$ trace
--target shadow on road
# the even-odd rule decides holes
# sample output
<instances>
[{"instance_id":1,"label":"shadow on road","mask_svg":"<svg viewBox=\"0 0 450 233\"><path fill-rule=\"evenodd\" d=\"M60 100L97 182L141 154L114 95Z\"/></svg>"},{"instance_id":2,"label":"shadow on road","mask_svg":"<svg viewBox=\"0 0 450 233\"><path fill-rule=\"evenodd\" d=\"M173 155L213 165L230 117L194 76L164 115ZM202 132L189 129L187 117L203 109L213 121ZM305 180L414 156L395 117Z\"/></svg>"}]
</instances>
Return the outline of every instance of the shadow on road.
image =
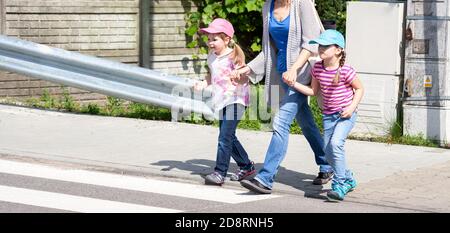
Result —
<instances>
[{"instance_id":1,"label":"shadow on road","mask_svg":"<svg viewBox=\"0 0 450 233\"><path fill-rule=\"evenodd\" d=\"M316 175L308 174L290 170L280 166L279 170L275 178L275 182L281 183L295 188L304 192L304 196L306 197L322 199L326 199L322 194L324 193L323 186L319 185L313 185L312 182ZM182 162L184 161L168 160L164 160L150 164L153 165L165 167L160 170L169 173L172 169L176 169L186 171L190 171L192 175L197 175L202 177L202 178L213 171L215 166L215 160L197 159L193 159ZM231 172L232 173L238 169L238 167L235 163L231 163L229 169L227 177L229 177ZM262 162L254 165L258 171L263 165Z\"/></svg>"}]
</instances>

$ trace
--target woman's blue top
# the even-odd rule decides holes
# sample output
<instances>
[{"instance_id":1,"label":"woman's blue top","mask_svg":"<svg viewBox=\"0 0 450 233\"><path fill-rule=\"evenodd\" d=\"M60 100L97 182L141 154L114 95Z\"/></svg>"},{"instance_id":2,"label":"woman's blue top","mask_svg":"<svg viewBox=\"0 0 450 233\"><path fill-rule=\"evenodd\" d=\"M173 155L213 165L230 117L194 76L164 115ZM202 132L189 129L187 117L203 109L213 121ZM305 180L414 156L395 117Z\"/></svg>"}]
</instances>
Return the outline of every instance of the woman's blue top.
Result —
<instances>
[{"instance_id":1,"label":"woman's blue top","mask_svg":"<svg viewBox=\"0 0 450 233\"><path fill-rule=\"evenodd\" d=\"M274 0L273 0L271 6L269 17L270 17L269 24L269 32L271 37L274 42L277 49L277 71L281 74L287 70L287 59L286 61L287 54L286 49L287 51L287 46L289 30L290 16L289 14L285 19L281 20L283 21L279 21L273 16L274 6Z\"/></svg>"}]
</instances>

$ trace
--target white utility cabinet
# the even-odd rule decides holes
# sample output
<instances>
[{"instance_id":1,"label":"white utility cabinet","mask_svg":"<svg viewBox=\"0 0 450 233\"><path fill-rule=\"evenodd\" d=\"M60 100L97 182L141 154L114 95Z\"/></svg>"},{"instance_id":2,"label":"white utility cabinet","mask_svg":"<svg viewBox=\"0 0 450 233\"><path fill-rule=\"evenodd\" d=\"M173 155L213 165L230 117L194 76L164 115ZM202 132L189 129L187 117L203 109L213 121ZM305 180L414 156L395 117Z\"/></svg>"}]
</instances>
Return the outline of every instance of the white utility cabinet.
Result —
<instances>
[{"instance_id":1,"label":"white utility cabinet","mask_svg":"<svg viewBox=\"0 0 450 233\"><path fill-rule=\"evenodd\" d=\"M354 67L365 88L365 94L359 106L358 119L356 124L352 132L353 135L364 136L384 136L389 133L390 128L397 122L398 108L400 96L400 83L403 78L403 50L402 45L404 22L404 13L405 5L401 2L380 2L360 1L360 2L347 2L346 41L347 63Z\"/></svg>"}]
</instances>

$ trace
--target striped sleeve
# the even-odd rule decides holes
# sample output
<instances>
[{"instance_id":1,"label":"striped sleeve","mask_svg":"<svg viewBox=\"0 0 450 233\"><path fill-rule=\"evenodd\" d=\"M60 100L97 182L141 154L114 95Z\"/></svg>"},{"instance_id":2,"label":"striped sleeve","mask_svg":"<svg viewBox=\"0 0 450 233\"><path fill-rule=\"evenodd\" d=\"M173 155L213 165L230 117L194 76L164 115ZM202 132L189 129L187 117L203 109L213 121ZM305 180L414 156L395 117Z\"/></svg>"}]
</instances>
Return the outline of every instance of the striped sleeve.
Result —
<instances>
[{"instance_id":1,"label":"striped sleeve","mask_svg":"<svg viewBox=\"0 0 450 233\"><path fill-rule=\"evenodd\" d=\"M311 70L310 68L310 74L313 79L316 79L315 74L314 70L315 72L315 68L313 66Z\"/></svg>"},{"instance_id":2,"label":"striped sleeve","mask_svg":"<svg viewBox=\"0 0 450 233\"><path fill-rule=\"evenodd\" d=\"M318 61L316 62L315 62L310 71L312 78L317 79L320 77L317 77L317 73L320 69L321 65L321 63L322 62Z\"/></svg>"},{"instance_id":3,"label":"striped sleeve","mask_svg":"<svg viewBox=\"0 0 450 233\"><path fill-rule=\"evenodd\" d=\"M348 69L346 76L345 83L347 84L351 84L353 82L356 77L356 73L355 69L349 66Z\"/></svg>"}]
</instances>

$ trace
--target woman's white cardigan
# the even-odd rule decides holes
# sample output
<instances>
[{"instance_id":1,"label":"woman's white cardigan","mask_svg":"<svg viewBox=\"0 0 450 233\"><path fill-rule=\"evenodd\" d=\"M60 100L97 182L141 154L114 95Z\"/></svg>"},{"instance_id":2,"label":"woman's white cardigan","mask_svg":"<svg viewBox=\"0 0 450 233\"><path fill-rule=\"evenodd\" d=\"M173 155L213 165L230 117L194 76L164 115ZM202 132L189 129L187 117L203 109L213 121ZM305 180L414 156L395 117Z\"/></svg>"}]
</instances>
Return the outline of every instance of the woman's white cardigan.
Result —
<instances>
[{"instance_id":1,"label":"woman's white cardigan","mask_svg":"<svg viewBox=\"0 0 450 233\"><path fill-rule=\"evenodd\" d=\"M265 77L265 97L267 104L271 105L278 104L283 99L284 92L280 85L281 80L280 75L276 69L276 48L274 42L270 39L269 30L269 25L270 9L272 0L266 0L262 10L263 20L263 29L262 52L248 64L252 72L249 79L254 83L261 81ZM289 69L296 61L300 53L301 49L305 49L317 54L317 45L312 45L308 44L309 40L319 37L321 28L316 15L314 6L311 0L292 0L290 8L290 23L287 47L287 68ZM297 81L303 84L309 85L311 81L310 70L310 66L307 61L298 74ZM275 104L272 100L277 94L279 99Z\"/></svg>"}]
</instances>

